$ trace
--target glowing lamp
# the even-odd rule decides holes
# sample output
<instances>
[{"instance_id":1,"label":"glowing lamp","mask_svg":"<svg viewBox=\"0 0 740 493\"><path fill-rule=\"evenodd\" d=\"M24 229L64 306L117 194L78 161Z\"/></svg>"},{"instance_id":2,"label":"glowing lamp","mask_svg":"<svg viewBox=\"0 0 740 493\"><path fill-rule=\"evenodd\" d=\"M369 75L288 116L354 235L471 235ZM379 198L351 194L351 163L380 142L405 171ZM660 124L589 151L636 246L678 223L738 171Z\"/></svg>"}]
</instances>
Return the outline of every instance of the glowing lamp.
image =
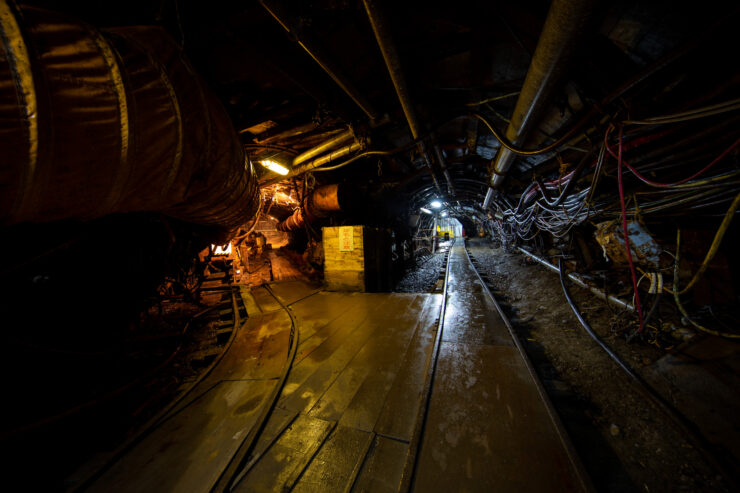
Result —
<instances>
[{"instance_id":1,"label":"glowing lamp","mask_svg":"<svg viewBox=\"0 0 740 493\"><path fill-rule=\"evenodd\" d=\"M268 160L258 161L262 166L280 175L287 175L288 169L280 164L274 161Z\"/></svg>"}]
</instances>

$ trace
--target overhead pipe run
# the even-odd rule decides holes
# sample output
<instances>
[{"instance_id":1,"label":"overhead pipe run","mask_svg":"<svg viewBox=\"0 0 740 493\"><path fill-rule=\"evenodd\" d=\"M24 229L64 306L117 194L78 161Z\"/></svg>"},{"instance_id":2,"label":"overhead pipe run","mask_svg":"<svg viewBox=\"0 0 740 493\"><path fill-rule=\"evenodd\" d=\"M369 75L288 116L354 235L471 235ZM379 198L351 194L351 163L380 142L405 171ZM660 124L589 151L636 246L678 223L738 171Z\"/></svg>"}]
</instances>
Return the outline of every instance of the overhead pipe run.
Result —
<instances>
[{"instance_id":1,"label":"overhead pipe run","mask_svg":"<svg viewBox=\"0 0 740 493\"><path fill-rule=\"evenodd\" d=\"M370 103L349 78L339 67L318 41L304 30L300 22L290 17L283 0L260 0L260 3L285 30L293 36L295 40L353 101L372 121L380 116Z\"/></svg>"},{"instance_id":2,"label":"overhead pipe run","mask_svg":"<svg viewBox=\"0 0 740 493\"><path fill-rule=\"evenodd\" d=\"M266 187L293 177L298 176L314 169L346 156L365 149L370 142L366 140L359 142L355 142L330 152L322 156L290 170L286 175L266 180L260 183L260 187Z\"/></svg>"},{"instance_id":3,"label":"overhead pipe run","mask_svg":"<svg viewBox=\"0 0 740 493\"><path fill-rule=\"evenodd\" d=\"M529 133L536 125L543 113L556 86L566 71L580 40L584 33L593 13L595 4L595 0L554 0L551 5L521 91L505 135L508 141L517 146L523 146ZM502 146L495 157L493 173L490 179L490 188L497 188L501 186L516 157L514 153ZM484 209L489 207L493 194L490 189L483 204Z\"/></svg>"},{"instance_id":4,"label":"overhead pipe run","mask_svg":"<svg viewBox=\"0 0 740 493\"><path fill-rule=\"evenodd\" d=\"M351 129L347 130L316 146L300 154L293 159L292 164L294 167L315 157L339 145L352 138L354 135Z\"/></svg>"},{"instance_id":5,"label":"overhead pipe run","mask_svg":"<svg viewBox=\"0 0 740 493\"><path fill-rule=\"evenodd\" d=\"M418 140L423 134L423 130L411 100L397 51L393 42L386 20L379 7L374 0L363 0L364 6L397 95L414 140ZM442 191L424 142L419 142L418 148L425 162L437 190L441 195ZM448 172L445 177L448 181L448 187L453 189Z\"/></svg>"}]
</instances>

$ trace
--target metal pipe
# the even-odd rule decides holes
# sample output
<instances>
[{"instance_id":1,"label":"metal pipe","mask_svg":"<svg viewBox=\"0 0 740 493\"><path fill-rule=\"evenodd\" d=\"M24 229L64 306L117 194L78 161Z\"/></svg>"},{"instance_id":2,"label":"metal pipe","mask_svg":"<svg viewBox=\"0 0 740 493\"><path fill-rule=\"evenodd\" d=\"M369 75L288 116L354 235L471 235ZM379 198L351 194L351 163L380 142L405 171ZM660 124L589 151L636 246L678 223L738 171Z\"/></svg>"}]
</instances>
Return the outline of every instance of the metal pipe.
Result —
<instances>
[{"instance_id":1,"label":"metal pipe","mask_svg":"<svg viewBox=\"0 0 740 493\"><path fill-rule=\"evenodd\" d=\"M516 146L523 145L529 132L539 120L555 88L567 69L578 42L585 31L594 9L595 0L554 0L550 8L511 119L506 131L506 138ZM517 155L505 148L500 147L495 160L494 170L490 180L491 186L495 188L501 186Z\"/></svg>"},{"instance_id":2,"label":"metal pipe","mask_svg":"<svg viewBox=\"0 0 740 493\"><path fill-rule=\"evenodd\" d=\"M318 218L325 217L331 213L340 211L343 209L339 194L346 198L347 194L345 190L340 191L340 184L333 184L316 188L307 198L304 207L296 209L293 214L283 221L277 224L276 227L279 231L296 231L313 222Z\"/></svg>"},{"instance_id":3,"label":"metal pipe","mask_svg":"<svg viewBox=\"0 0 740 493\"><path fill-rule=\"evenodd\" d=\"M414 140L418 139L423 135L423 130L410 97L407 84L402 69L399 56L394 44L385 18L375 0L363 0L366 12L395 90ZM436 189L442 194L442 191L433 168L424 143L420 141L418 148L428 168Z\"/></svg>"},{"instance_id":4,"label":"metal pipe","mask_svg":"<svg viewBox=\"0 0 740 493\"><path fill-rule=\"evenodd\" d=\"M269 130L260 135L266 135L261 139L259 135L254 138L254 142L260 144L264 144L289 138L313 131L318 128L317 124L313 122L305 124L286 130L280 131L276 133ZM239 131L240 135L246 133L250 130L246 128Z\"/></svg>"},{"instance_id":5,"label":"metal pipe","mask_svg":"<svg viewBox=\"0 0 740 493\"><path fill-rule=\"evenodd\" d=\"M452 179L446 164L446 162L439 146L435 143L433 146L433 150L439 167L443 174L447 183L448 191L452 197L456 197L456 192L454 187L452 183Z\"/></svg>"},{"instance_id":6,"label":"metal pipe","mask_svg":"<svg viewBox=\"0 0 740 493\"><path fill-rule=\"evenodd\" d=\"M278 0L259 0L261 4L285 30L293 36L295 40L370 119L376 119L379 115L367 99L355 86L346 74L342 71L338 65L328 54L319 41L305 32L300 22L290 18L282 1Z\"/></svg>"},{"instance_id":7,"label":"metal pipe","mask_svg":"<svg viewBox=\"0 0 740 493\"><path fill-rule=\"evenodd\" d=\"M351 138L353 138L353 132L349 129L316 146L303 152L293 159L292 164L294 167L319 155L333 148Z\"/></svg>"},{"instance_id":8,"label":"metal pipe","mask_svg":"<svg viewBox=\"0 0 740 493\"><path fill-rule=\"evenodd\" d=\"M588 281L572 272L567 275L575 284L588 290L599 298L615 305L618 307L632 311L635 310L633 305L618 298L612 295L608 295L603 291L588 283ZM535 255L521 247L516 247L519 251L556 273L560 274L560 269L546 260Z\"/></svg>"},{"instance_id":9,"label":"metal pipe","mask_svg":"<svg viewBox=\"0 0 740 493\"><path fill-rule=\"evenodd\" d=\"M335 160L348 155L357 151L362 150L370 143L366 141L364 142L355 142L344 147L340 148L302 165L292 169L285 175L272 178L260 183L260 187L265 187L307 172L313 169L324 165Z\"/></svg>"}]
</instances>

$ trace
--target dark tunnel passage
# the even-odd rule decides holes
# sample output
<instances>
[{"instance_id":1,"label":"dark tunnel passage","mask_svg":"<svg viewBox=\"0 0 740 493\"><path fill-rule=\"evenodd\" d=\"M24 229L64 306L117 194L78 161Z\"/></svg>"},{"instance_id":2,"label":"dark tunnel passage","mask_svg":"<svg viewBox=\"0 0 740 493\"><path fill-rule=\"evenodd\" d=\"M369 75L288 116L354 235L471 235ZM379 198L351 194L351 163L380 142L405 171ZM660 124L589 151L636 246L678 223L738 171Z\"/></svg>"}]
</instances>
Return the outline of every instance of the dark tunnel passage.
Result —
<instances>
[{"instance_id":1,"label":"dark tunnel passage","mask_svg":"<svg viewBox=\"0 0 740 493\"><path fill-rule=\"evenodd\" d=\"M257 0L242 2L0 0L0 321L5 385L0 435L4 459L2 489L9 491L651 491L737 491L740 480L738 373L740 369L740 231L740 66L735 58L740 7L720 0L688 5L666 2L563 0L435 2Z\"/></svg>"}]
</instances>

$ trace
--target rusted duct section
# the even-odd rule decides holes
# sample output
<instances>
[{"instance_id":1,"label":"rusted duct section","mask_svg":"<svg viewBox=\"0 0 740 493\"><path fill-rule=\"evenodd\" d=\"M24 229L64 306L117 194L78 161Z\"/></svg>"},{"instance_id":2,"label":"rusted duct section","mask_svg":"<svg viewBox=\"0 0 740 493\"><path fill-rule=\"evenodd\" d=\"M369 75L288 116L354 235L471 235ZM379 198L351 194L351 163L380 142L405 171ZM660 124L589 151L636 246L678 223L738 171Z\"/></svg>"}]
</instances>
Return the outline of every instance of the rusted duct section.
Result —
<instances>
[{"instance_id":1,"label":"rusted duct section","mask_svg":"<svg viewBox=\"0 0 740 493\"><path fill-rule=\"evenodd\" d=\"M379 115L370 103L349 78L326 52L321 43L303 29L301 22L292 18L287 10L285 0L260 0L260 3L285 30L294 37L295 41L299 44L370 119L376 119Z\"/></svg>"},{"instance_id":2,"label":"rusted duct section","mask_svg":"<svg viewBox=\"0 0 740 493\"><path fill-rule=\"evenodd\" d=\"M389 27L380 7L375 0L363 0L364 6L393 84L414 140L419 139L423 134L423 128L420 123L415 109L412 103L397 51L393 42ZM436 189L440 194L442 191L424 142L419 142L418 148L428 168ZM450 178L448 173L445 178ZM448 187L452 183L448 181Z\"/></svg>"},{"instance_id":3,"label":"rusted duct section","mask_svg":"<svg viewBox=\"0 0 740 493\"><path fill-rule=\"evenodd\" d=\"M352 138L353 138L353 132L349 129L312 148L305 151L294 158L292 164L294 167L315 157L339 145Z\"/></svg>"},{"instance_id":4,"label":"rusted duct section","mask_svg":"<svg viewBox=\"0 0 740 493\"><path fill-rule=\"evenodd\" d=\"M356 191L352 190L347 184L333 184L316 188L307 198L304 207L298 209L289 217L277 225L277 229L281 231L294 231L302 229L305 224L309 224L320 218L328 216L331 213L351 209L356 202Z\"/></svg>"},{"instance_id":5,"label":"rusted duct section","mask_svg":"<svg viewBox=\"0 0 740 493\"><path fill-rule=\"evenodd\" d=\"M592 0L554 0L551 5L521 91L508 127L506 131L506 138L518 147L524 144L529 133L539 121L554 90L565 72L591 17L596 2ZM490 181L491 187L500 188L517 155L502 146L496 155L493 174ZM482 207L488 208L493 194L489 191Z\"/></svg>"},{"instance_id":6,"label":"rusted duct section","mask_svg":"<svg viewBox=\"0 0 740 493\"><path fill-rule=\"evenodd\" d=\"M193 223L231 230L253 217L258 206L258 186L254 170L247 160L228 115L196 75L171 37L163 29L151 27L113 29L105 33L65 16L26 6L20 13L11 2L0 0L0 189L0 225L69 219L89 220L113 213L148 211L160 213Z\"/></svg>"}]
</instances>

